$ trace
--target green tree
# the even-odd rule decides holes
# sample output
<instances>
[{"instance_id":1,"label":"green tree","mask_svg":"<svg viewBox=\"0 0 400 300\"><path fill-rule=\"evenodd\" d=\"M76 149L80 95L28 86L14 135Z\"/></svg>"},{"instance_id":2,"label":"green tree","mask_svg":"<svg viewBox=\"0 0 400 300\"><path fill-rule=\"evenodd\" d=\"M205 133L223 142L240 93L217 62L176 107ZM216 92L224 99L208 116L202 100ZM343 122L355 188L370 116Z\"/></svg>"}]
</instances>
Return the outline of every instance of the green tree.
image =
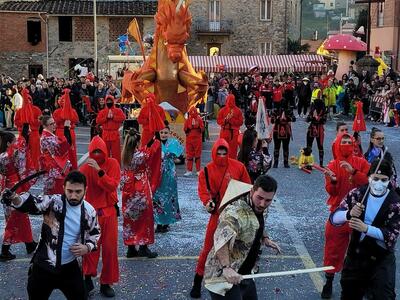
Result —
<instances>
[{"instance_id":1,"label":"green tree","mask_svg":"<svg viewBox=\"0 0 400 300\"><path fill-rule=\"evenodd\" d=\"M301 45L300 41L298 40L292 40L289 38L287 43L288 47L287 46L288 52L288 54L297 54L308 53L310 48L310 46L308 43Z\"/></svg>"}]
</instances>

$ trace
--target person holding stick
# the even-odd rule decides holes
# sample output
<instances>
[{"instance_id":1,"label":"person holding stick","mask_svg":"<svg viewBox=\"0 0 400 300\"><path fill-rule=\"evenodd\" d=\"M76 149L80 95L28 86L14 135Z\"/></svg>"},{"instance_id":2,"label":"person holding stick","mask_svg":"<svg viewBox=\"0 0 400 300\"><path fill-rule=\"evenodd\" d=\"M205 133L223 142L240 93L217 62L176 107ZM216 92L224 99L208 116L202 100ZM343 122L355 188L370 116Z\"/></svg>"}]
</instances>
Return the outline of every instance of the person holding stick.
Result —
<instances>
[{"instance_id":1,"label":"person holding stick","mask_svg":"<svg viewBox=\"0 0 400 300\"><path fill-rule=\"evenodd\" d=\"M374 160L370 168L368 180L369 184L351 191L344 199L340 205L330 216L330 221L333 226L343 226L347 224L353 230L340 281L342 289L341 300L361 300L368 295L370 299L383 299L388 300L396 298L395 289L396 264L395 259L395 246L400 230L400 197L396 192L389 188L390 179L394 174L389 160L382 158Z\"/></svg>"},{"instance_id":2,"label":"person holding stick","mask_svg":"<svg viewBox=\"0 0 400 300\"><path fill-rule=\"evenodd\" d=\"M329 196L327 203L330 207L331 212L335 211L340 204L342 200L352 189L360 187L368 183L367 174L369 170L369 163L363 158L354 156L354 142L352 138L349 134L345 133L336 138L335 151L337 158L328 163L325 174L325 187ZM332 285L335 273L341 272L346 251L348 245L351 231L347 224L340 227L334 226L327 219L325 231L324 262L324 266L333 266L336 268L325 273L326 281L321 294L321 298L326 299L331 298L332 292Z\"/></svg>"},{"instance_id":3,"label":"person holding stick","mask_svg":"<svg viewBox=\"0 0 400 300\"><path fill-rule=\"evenodd\" d=\"M218 225L214 235L214 245L209 254L206 262L205 273L206 288L208 289L212 300L221 299L244 299L253 300L257 299L257 295L256 286L254 280L248 279L242 279L242 275L246 275L251 274L256 265L260 249L262 245L274 249L278 253L282 253L278 244L272 241L264 231L264 213L271 204L277 189L277 183L275 179L267 175L259 176L253 186L249 184L234 180L231 181L219 208L220 215ZM225 283L221 289L221 278Z\"/></svg>"}]
</instances>

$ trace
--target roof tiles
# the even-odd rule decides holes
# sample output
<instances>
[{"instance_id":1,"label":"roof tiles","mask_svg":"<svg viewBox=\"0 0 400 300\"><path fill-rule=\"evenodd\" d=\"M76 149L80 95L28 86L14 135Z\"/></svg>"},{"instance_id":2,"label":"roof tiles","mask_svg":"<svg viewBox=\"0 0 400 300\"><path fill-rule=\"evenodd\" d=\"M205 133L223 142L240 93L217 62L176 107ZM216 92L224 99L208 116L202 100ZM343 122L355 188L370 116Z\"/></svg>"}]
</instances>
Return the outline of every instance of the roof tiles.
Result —
<instances>
[{"instance_id":1,"label":"roof tiles","mask_svg":"<svg viewBox=\"0 0 400 300\"><path fill-rule=\"evenodd\" d=\"M89 0L40 0L38 1L10 1L0 4L0 12L45 12L49 14L60 15L93 15L93 1ZM157 1L107 1L101 0L96 2L97 4L97 15L147 15L151 16L155 14L157 9Z\"/></svg>"}]
</instances>

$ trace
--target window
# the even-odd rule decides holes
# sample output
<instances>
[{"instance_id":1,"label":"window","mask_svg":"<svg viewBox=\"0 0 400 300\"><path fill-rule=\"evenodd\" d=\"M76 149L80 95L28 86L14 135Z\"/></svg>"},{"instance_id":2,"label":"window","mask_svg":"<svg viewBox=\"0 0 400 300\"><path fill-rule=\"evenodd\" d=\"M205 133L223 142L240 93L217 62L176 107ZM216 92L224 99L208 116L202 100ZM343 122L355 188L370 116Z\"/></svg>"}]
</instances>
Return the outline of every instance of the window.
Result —
<instances>
[{"instance_id":1,"label":"window","mask_svg":"<svg viewBox=\"0 0 400 300\"><path fill-rule=\"evenodd\" d=\"M380 27L384 26L384 3L377 3L378 10L377 17L378 17L377 22L377 26Z\"/></svg>"},{"instance_id":2,"label":"window","mask_svg":"<svg viewBox=\"0 0 400 300\"><path fill-rule=\"evenodd\" d=\"M210 0L209 3L209 27L210 31L219 31L220 29L220 1L218 0Z\"/></svg>"},{"instance_id":3,"label":"window","mask_svg":"<svg viewBox=\"0 0 400 300\"><path fill-rule=\"evenodd\" d=\"M72 42L72 17L66 16L61 16L63 17L58 17L59 29L59 41L70 42Z\"/></svg>"},{"instance_id":4,"label":"window","mask_svg":"<svg viewBox=\"0 0 400 300\"><path fill-rule=\"evenodd\" d=\"M37 45L41 40L41 24L40 19L39 19L32 18L27 20L27 34L28 42L32 44L33 45Z\"/></svg>"},{"instance_id":5,"label":"window","mask_svg":"<svg viewBox=\"0 0 400 300\"><path fill-rule=\"evenodd\" d=\"M28 68L29 78L38 78L36 77L40 74L43 74L43 66L41 65L29 65Z\"/></svg>"},{"instance_id":6,"label":"window","mask_svg":"<svg viewBox=\"0 0 400 300\"><path fill-rule=\"evenodd\" d=\"M272 43L270 42L262 42L260 45L260 55L271 55L272 53Z\"/></svg>"},{"instance_id":7,"label":"window","mask_svg":"<svg viewBox=\"0 0 400 300\"><path fill-rule=\"evenodd\" d=\"M260 0L260 19L264 21L269 20L271 20L272 4L272 0Z\"/></svg>"}]
</instances>

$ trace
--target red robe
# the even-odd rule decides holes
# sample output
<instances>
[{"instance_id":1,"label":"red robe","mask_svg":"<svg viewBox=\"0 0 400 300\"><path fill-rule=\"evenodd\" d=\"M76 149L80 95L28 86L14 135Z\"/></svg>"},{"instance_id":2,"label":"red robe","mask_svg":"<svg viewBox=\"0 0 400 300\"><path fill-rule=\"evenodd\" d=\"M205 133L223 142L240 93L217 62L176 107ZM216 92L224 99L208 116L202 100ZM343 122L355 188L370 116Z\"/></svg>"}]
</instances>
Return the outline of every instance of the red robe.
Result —
<instances>
[{"instance_id":1,"label":"red robe","mask_svg":"<svg viewBox=\"0 0 400 300\"><path fill-rule=\"evenodd\" d=\"M212 162L208 163L207 166L211 192L208 191L205 176L204 169L200 171L199 177L198 190L199 197L203 204L206 205L210 199L210 195L217 200L216 211L211 215L207 226L204 244L196 267L196 273L200 275L204 274L205 263L208 255L213 245L213 238L218 222L219 213L217 212L220 203L228 186L230 180L234 179L251 184L251 180L245 166L239 161L226 157L227 161L225 166L217 165L216 162L217 152L218 148L223 147L229 151L229 145L225 140L221 138L217 140L212 149Z\"/></svg>"},{"instance_id":2,"label":"red robe","mask_svg":"<svg viewBox=\"0 0 400 300\"><path fill-rule=\"evenodd\" d=\"M151 128L150 115L151 113L149 108L149 104L144 104L140 112L137 120L140 125L142 125L141 144L142 147L146 146L150 141L153 137L155 133L154 129ZM159 118L164 121L165 119L165 114L164 110L161 106L157 105L155 105L156 111L158 114Z\"/></svg>"},{"instance_id":3,"label":"red robe","mask_svg":"<svg viewBox=\"0 0 400 300\"><path fill-rule=\"evenodd\" d=\"M153 210L152 191L149 173L149 166L154 158L160 162L161 154L161 150L160 143L157 139L149 148L145 147L135 151L132 157L130 164L123 169L121 182L122 198L123 230L124 245L148 245L154 243L154 221Z\"/></svg>"},{"instance_id":4,"label":"red robe","mask_svg":"<svg viewBox=\"0 0 400 300\"><path fill-rule=\"evenodd\" d=\"M196 164L196 168L199 172L201 163L202 141L202 134L204 130L204 123L202 119L198 113L196 108L192 107L189 111L189 115L188 119L184 123L184 131L186 134L186 150L187 170L192 171L193 167L193 160Z\"/></svg>"},{"instance_id":5,"label":"red robe","mask_svg":"<svg viewBox=\"0 0 400 300\"><path fill-rule=\"evenodd\" d=\"M77 162L76 140L75 129L76 125L79 121L79 118L77 113L75 109L72 109L72 112L70 117L69 118L71 122L70 133L72 141L72 145L69 149L69 153L68 155L73 169L78 169ZM53 113L53 117L56 123L56 130L55 134L60 138L64 138L64 123L67 119L64 118L63 113L63 108L57 108Z\"/></svg>"},{"instance_id":6,"label":"red robe","mask_svg":"<svg viewBox=\"0 0 400 300\"><path fill-rule=\"evenodd\" d=\"M97 268L101 250L102 256L102 269L100 279L100 284L112 284L118 282L119 278L118 253L118 220L115 206L118 202L117 194L117 190L120 180L120 167L119 163L116 159L107 157L107 148L105 142L98 136L94 137L89 145L89 157L94 150L98 149L102 151L106 159L103 164L99 165L104 174L101 178L98 171L90 166L86 163L80 167L80 171L86 176L87 182L87 188L85 198L96 210L101 231L101 236L99 241L97 250L88 254L83 257L83 269L84 275L97 276Z\"/></svg>"},{"instance_id":7,"label":"red robe","mask_svg":"<svg viewBox=\"0 0 400 300\"><path fill-rule=\"evenodd\" d=\"M40 138L39 131L40 123L39 118L42 114L41 109L33 105L30 95L28 90L24 89L22 92L23 100L23 104L21 108L15 112L15 118L14 122L20 134L22 133L22 128L24 123L28 123L30 128L28 147L29 153L34 167L37 171L39 168L40 146Z\"/></svg>"},{"instance_id":8,"label":"red robe","mask_svg":"<svg viewBox=\"0 0 400 300\"><path fill-rule=\"evenodd\" d=\"M221 126L220 137L224 139L228 142L230 151L229 152L230 158L235 159L237 158L238 142L239 129L243 123L243 115L241 110L236 106L235 102L235 98L231 93L226 100L226 106L221 109L218 114L217 119L217 124Z\"/></svg>"},{"instance_id":9,"label":"red robe","mask_svg":"<svg viewBox=\"0 0 400 300\"><path fill-rule=\"evenodd\" d=\"M41 151L42 153L39 162L41 170L46 170L47 172L44 176L44 183L43 192L45 195L64 194L63 185L64 178L71 168L71 164L69 160L69 150L70 146L65 137L58 137L54 134L44 129L40 141Z\"/></svg>"},{"instance_id":10,"label":"red robe","mask_svg":"<svg viewBox=\"0 0 400 300\"><path fill-rule=\"evenodd\" d=\"M337 209L343 199L352 189L360 187L368 183L368 178L367 174L370 167L367 161L363 158L352 155L346 158L341 155L340 148L339 146L343 136L341 135L336 138L335 147L338 158L331 161L327 166L327 167L336 174L337 181L334 185L328 176L326 178L325 187L329 196L327 203L330 207L330 211L332 212ZM324 263L325 266L335 266L334 270L327 272L330 273L336 273L341 271L349 242L351 231L348 224L341 226L333 226L328 219L326 223L325 234ZM357 172L353 175L349 173L344 169L340 167L340 161L347 161ZM345 135L350 137L350 135L344 134Z\"/></svg>"},{"instance_id":11,"label":"red robe","mask_svg":"<svg viewBox=\"0 0 400 300\"><path fill-rule=\"evenodd\" d=\"M122 124L126 118L125 114L120 108L116 108L114 105L115 102L113 96L107 96L105 100L109 99L113 99L113 106L110 108L105 107L104 109L100 110L98 114L96 119L96 123L102 127L102 137L106 144L109 156L115 158L120 164L121 160L121 150L119 129ZM108 118L110 110L112 114L112 118Z\"/></svg>"},{"instance_id":12,"label":"red robe","mask_svg":"<svg viewBox=\"0 0 400 300\"><path fill-rule=\"evenodd\" d=\"M0 169L1 173L0 190L2 191L6 188L11 188L19 181L33 171L29 168L27 160L27 147L24 138L17 138L17 140L9 146L6 152L0 154ZM29 243L33 241L31 226L29 218L27 214L18 211L9 207L5 209L5 213L6 225L2 243L8 245L22 242ZM19 188L16 192L21 193L26 192L30 189L31 183L28 183Z\"/></svg>"}]
</instances>

